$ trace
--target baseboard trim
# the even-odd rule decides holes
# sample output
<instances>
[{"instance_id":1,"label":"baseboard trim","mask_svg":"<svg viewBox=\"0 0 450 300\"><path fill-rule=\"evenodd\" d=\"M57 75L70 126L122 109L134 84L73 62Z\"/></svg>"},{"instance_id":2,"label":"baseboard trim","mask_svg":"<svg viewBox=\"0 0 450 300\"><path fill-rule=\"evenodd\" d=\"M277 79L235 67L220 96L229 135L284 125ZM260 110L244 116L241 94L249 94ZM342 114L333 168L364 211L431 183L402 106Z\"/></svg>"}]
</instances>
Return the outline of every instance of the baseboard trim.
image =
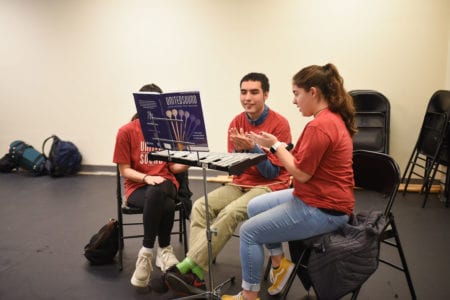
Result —
<instances>
[{"instance_id":1,"label":"baseboard trim","mask_svg":"<svg viewBox=\"0 0 450 300\"><path fill-rule=\"evenodd\" d=\"M413 192L417 193L421 192L422 186L421 184L409 184L407 190L407 192ZM439 184L433 184L430 189L430 193L441 193L442 191L441 185ZM400 184L399 189L399 191L403 192L405 189L405 184Z\"/></svg>"},{"instance_id":2,"label":"baseboard trim","mask_svg":"<svg viewBox=\"0 0 450 300\"><path fill-rule=\"evenodd\" d=\"M79 173L77 174L84 175L97 175L116 176L116 166L96 165L82 165ZM226 172L209 169L205 171L209 182L216 182L214 179L219 178L219 182L223 183L223 178L227 177ZM189 180L203 180L203 169L198 167L190 167L189 172ZM419 180L412 179L410 184L408 186L407 192L413 192L417 193L421 191L422 186ZM429 193L442 193L442 186L437 180L432 186ZM399 191L403 192L405 184L400 184Z\"/></svg>"}]
</instances>

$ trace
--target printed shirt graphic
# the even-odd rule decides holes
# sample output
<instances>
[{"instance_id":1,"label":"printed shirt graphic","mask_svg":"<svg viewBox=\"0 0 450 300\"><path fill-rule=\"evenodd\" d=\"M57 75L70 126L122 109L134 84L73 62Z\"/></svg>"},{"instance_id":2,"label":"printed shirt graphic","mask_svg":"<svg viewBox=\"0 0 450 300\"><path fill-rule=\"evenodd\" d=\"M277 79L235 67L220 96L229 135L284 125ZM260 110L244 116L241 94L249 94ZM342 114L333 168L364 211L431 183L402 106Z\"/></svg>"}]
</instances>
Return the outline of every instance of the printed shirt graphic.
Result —
<instances>
[{"instance_id":1,"label":"printed shirt graphic","mask_svg":"<svg viewBox=\"0 0 450 300\"><path fill-rule=\"evenodd\" d=\"M168 162L158 161L152 161L148 160L148 152L158 150L147 146L143 136L139 120L138 119L128 123L120 128L117 134L116 140L116 144L113 158L113 162L121 164L130 164L131 168L143 173L156 176L161 176L173 182L178 190L178 183L173 173L169 169ZM125 179L125 194L127 199L132 192L141 187L146 184L140 182L136 182Z\"/></svg>"}]
</instances>

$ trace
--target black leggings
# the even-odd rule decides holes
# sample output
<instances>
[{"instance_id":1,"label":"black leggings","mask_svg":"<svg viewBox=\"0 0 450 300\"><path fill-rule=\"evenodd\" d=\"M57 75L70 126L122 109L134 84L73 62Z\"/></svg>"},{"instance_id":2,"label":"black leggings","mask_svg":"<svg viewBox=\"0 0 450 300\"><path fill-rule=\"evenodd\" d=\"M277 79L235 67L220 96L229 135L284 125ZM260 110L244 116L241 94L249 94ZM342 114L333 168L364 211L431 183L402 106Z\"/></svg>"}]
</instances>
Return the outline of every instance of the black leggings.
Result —
<instances>
[{"instance_id":1,"label":"black leggings","mask_svg":"<svg viewBox=\"0 0 450 300\"><path fill-rule=\"evenodd\" d=\"M144 233L143 246L149 248L153 248L157 235L158 237L158 243L161 248L163 248L170 245L170 236L174 222L175 204L177 193L175 185L169 180L165 180L164 182L158 185L149 185L141 187L132 193L127 200L127 205L138 207L143 209L143 215Z\"/></svg>"}]
</instances>

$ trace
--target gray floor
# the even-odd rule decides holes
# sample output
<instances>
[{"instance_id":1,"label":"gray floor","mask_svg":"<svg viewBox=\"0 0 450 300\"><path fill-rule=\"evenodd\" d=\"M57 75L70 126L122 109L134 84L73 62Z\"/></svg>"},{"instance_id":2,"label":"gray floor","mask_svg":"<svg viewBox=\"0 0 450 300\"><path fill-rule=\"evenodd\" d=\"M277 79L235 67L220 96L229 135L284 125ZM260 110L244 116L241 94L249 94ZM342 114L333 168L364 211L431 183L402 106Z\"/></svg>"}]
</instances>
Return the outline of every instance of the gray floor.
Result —
<instances>
[{"instance_id":1,"label":"gray floor","mask_svg":"<svg viewBox=\"0 0 450 300\"><path fill-rule=\"evenodd\" d=\"M151 290L137 292L129 283L140 242L132 239L126 242L123 272L119 272L114 264L94 267L89 265L82 253L83 248L92 234L111 217L115 217L115 176L89 176L81 175L67 178L31 177L18 174L0 174L0 197L1 201L0 220L0 299L172 299L176 296L170 292L161 294ZM450 293L449 274L450 258L450 212L435 194L431 196L425 209L421 208L422 196L412 193L403 197L400 193L393 208L416 290L418 299L448 299ZM404 274L381 263L378 269L363 286L359 299L410 299ZM233 237L218 258L213 270L215 284L236 275L236 284L224 287L224 293L233 293L240 290L240 262L237 254L239 240ZM307 294L297 278L287 299L305 299ZM191 180L191 186L194 192L194 199L203 194L201 181ZM182 246L174 237L173 242L178 257L182 258ZM396 258L395 253L383 247L381 252L384 257ZM160 272L155 270L153 284L157 283ZM261 299L272 299L263 291ZM360 205L364 206L364 196L358 200ZM208 188L214 188L216 184L209 184Z\"/></svg>"}]
</instances>

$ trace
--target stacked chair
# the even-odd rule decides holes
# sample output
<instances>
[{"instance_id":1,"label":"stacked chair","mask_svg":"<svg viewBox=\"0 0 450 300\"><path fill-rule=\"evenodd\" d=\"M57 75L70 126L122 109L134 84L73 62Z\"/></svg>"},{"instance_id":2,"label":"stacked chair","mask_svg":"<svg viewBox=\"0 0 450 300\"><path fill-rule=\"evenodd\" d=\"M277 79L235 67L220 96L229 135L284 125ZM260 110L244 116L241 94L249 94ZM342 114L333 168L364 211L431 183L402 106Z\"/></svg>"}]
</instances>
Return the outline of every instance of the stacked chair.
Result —
<instances>
[{"instance_id":1,"label":"stacked chair","mask_svg":"<svg viewBox=\"0 0 450 300\"><path fill-rule=\"evenodd\" d=\"M353 140L354 150L367 150L384 153L389 153L389 141L390 119L390 104L387 98L379 92L372 90L354 90L349 92L353 99L356 111L355 120L359 131L354 135Z\"/></svg>"},{"instance_id":2,"label":"stacked chair","mask_svg":"<svg viewBox=\"0 0 450 300\"><path fill-rule=\"evenodd\" d=\"M413 176L421 180L421 191L424 195L422 207L425 207L433 183L438 172L445 175L445 186L446 206L448 206L448 194L449 172L440 170L440 165L448 167L449 147L448 148L450 130L448 130L448 126L450 111L450 91L443 90L439 90L434 93L429 101L416 144L411 155L406 168L402 177L402 181L405 185L403 194L405 194Z\"/></svg>"}]
</instances>

